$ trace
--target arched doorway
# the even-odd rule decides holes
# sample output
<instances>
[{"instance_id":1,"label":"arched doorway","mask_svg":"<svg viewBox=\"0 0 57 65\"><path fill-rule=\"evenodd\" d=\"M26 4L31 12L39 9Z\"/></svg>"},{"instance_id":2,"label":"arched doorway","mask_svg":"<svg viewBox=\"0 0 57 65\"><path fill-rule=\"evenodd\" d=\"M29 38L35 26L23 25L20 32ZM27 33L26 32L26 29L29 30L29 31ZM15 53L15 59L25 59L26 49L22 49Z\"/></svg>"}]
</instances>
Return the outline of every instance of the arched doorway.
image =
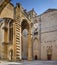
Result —
<instances>
[{"instance_id":1,"label":"arched doorway","mask_svg":"<svg viewBox=\"0 0 57 65\"><path fill-rule=\"evenodd\" d=\"M38 60L39 58L39 49L38 40L39 39L35 38L33 44L33 58L34 60Z\"/></svg>"},{"instance_id":2,"label":"arched doorway","mask_svg":"<svg viewBox=\"0 0 57 65\"><path fill-rule=\"evenodd\" d=\"M28 58L28 37L29 25L27 21L28 20L23 20L21 24L21 32L22 36L21 37L22 49L22 58L23 60L27 60Z\"/></svg>"},{"instance_id":3,"label":"arched doorway","mask_svg":"<svg viewBox=\"0 0 57 65\"><path fill-rule=\"evenodd\" d=\"M13 50L12 48L9 52L10 56L10 61L14 60L13 59Z\"/></svg>"},{"instance_id":4,"label":"arched doorway","mask_svg":"<svg viewBox=\"0 0 57 65\"><path fill-rule=\"evenodd\" d=\"M50 60L52 59L52 48L50 46L47 51L47 59Z\"/></svg>"}]
</instances>

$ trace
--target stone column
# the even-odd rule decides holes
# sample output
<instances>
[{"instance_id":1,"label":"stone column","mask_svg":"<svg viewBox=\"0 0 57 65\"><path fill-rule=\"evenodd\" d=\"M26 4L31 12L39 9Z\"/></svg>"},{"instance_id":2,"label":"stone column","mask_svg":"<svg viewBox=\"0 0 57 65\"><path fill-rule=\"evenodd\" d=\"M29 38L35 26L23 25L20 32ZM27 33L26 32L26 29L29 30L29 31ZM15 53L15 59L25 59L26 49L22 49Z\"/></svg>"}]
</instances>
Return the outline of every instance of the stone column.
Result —
<instances>
[{"instance_id":1,"label":"stone column","mask_svg":"<svg viewBox=\"0 0 57 65\"><path fill-rule=\"evenodd\" d=\"M7 35L8 33L7 22L6 23L7 19L5 19L3 28L2 28L4 31L4 43L3 41L4 47L4 59L8 60L7 59L7 49L8 51L7 46Z\"/></svg>"},{"instance_id":2,"label":"stone column","mask_svg":"<svg viewBox=\"0 0 57 65\"><path fill-rule=\"evenodd\" d=\"M32 46L31 35L31 29L29 27L28 39L28 60L32 60Z\"/></svg>"},{"instance_id":3,"label":"stone column","mask_svg":"<svg viewBox=\"0 0 57 65\"><path fill-rule=\"evenodd\" d=\"M8 60L7 59L7 31L4 31L4 59Z\"/></svg>"},{"instance_id":4,"label":"stone column","mask_svg":"<svg viewBox=\"0 0 57 65\"><path fill-rule=\"evenodd\" d=\"M13 61L16 61L16 36L15 31L16 33L15 28L15 23L13 23Z\"/></svg>"},{"instance_id":5,"label":"stone column","mask_svg":"<svg viewBox=\"0 0 57 65\"><path fill-rule=\"evenodd\" d=\"M39 60L41 60L41 15L39 18L39 34L38 32L39 38Z\"/></svg>"}]
</instances>

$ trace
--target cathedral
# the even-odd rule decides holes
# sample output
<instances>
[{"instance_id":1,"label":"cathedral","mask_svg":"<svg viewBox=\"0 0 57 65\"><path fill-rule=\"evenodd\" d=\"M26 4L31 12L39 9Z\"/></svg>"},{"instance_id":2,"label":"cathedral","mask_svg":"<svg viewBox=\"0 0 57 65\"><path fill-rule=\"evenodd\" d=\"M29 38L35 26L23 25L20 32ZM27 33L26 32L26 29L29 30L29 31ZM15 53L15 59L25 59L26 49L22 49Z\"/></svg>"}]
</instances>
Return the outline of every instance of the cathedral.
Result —
<instances>
[{"instance_id":1,"label":"cathedral","mask_svg":"<svg viewBox=\"0 0 57 65\"><path fill-rule=\"evenodd\" d=\"M15 7L13 4L9 1L11 0L0 0L0 59L3 60L15 61L28 60L57 60L57 9L49 9L44 12L40 15L37 14L34 10L35 9L29 10L31 11L26 11L26 9L24 9L20 3L17 3Z\"/></svg>"}]
</instances>

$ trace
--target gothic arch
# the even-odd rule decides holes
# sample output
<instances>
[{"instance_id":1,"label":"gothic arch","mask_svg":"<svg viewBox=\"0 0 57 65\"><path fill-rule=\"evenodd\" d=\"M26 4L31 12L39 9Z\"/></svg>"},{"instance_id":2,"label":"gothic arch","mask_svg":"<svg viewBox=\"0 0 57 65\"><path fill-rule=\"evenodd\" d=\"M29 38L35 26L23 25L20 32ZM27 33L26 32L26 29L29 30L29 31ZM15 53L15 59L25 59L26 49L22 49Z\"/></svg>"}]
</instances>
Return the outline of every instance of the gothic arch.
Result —
<instances>
[{"instance_id":1,"label":"gothic arch","mask_svg":"<svg viewBox=\"0 0 57 65\"><path fill-rule=\"evenodd\" d=\"M21 33L22 37L21 35L21 40L22 52L22 59L28 59L28 37L24 37L22 33L24 33L22 32L26 29L28 32L29 30L29 25L27 20L25 19L23 19L21 23ZM25 31L24 35L26 33Z\"/></svg>"},{"instance_id":2,"label":"gothic arch","mask_svg":"<svg viewBox=\"0 0 57 65\"><path fill-rule=\"evenodd\" d=\"M48 46L47 53L47 58L48 60L52 60L52 47L50 46Z\"/></svg>"},{"instance_id":3,"label":"gothic arch","mask_svg":"<svg viewBox=\"0 0 57 65\"><path fill-rule=\"evenodd\" d=\"M39 39L36 37L35 36L34 41Z\"/></svg>"},{"instance_id":4,"label":"gothic arch","mask_svg":"<svg viewBox=\"0 0 57 65\"><path fill-rule=\"evenodd\" d=\"M33 59L35 59L35 60L39 59L39 47L38 40L35 36L33 44Z\"/></svg>"},{"instance_id":5,"label":"gothic arch","mask_svg":"<svg viewBox=\"0 0 57 65\"><path fill-rule=\"evenodd\" d=\"M21 23L21 29L24 29L25 29L25 28L29 30L29 24L27 20L25 19L23 19ZM20 31L22 32L23 30Z\"/></svg>"},{"instance_id":6,"label":"gothic arch","mask_svg":"<svg viewBox=\"0 0 57 65\"><path fill-rule=\"evenodd\" d=\"M9 43L13 43L13 24L14 20L12 18L8 18L4 17L3 19L5 20L5 26L2 28L6 30L7 28L8 32L7 30L8 36L7 34Z\"/></svg>"}]
</instances>

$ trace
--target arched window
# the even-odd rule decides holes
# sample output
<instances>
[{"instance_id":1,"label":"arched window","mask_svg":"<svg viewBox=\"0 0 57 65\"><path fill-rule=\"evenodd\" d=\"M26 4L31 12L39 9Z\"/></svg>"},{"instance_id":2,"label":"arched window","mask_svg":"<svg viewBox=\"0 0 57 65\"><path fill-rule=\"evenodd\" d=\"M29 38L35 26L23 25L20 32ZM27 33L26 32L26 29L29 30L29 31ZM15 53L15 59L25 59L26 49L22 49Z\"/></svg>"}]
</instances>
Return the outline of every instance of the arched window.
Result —
<instances>
[{"instance_id":1,"label":"arched window","mask_svg":"<svg viewBox=\"0 0 57 65\"><path fill-rule=\"evenodd\" d=\"M12 43L13 43L13 24L12 20L9 24L9 42Z\"/></svg>"},{"instance_id":2,"label":"arched window","mask_svg":"<svg viewBox=\"0 0 57 65\"><path fill-rule=\"evenodd\" d=\"M27 37L28 31L27 29L24 29L22 34L23 34L24 37Z\"/></svg>"}]
</instances>

